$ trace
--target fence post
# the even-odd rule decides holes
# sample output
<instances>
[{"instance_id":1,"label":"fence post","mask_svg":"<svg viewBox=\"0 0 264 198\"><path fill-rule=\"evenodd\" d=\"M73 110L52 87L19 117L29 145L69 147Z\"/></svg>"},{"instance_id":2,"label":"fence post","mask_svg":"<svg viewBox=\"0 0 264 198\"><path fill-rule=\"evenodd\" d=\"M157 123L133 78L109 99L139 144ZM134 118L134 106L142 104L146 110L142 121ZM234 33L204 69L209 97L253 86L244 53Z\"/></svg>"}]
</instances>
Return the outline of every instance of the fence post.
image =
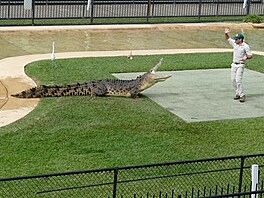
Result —
<instances>
[{"instance_id":1,"label":"fence post","mask_svg":"<svg viewBox=\"0 0 264 198\"><path fill-rule=\"evenodd\" d=\"M216 15L218 18L219 14L219 8L220 4L219 6L219 0L217 0L217 11Z\"/></svg>"},{"instance_id":2,"label":"fence post","mask_svg":"<svg viewBox=\"0 0 264 198\"><path fill-rule=\"evenodd\" d=\"M85 18L85 7L87 4L86 5L86 0L83 0L83 9L82 18Z\"/></svg>"},{"instance_id":3,"label":"fence post","mask_svg":"<svg viewBox=\"0 0 264 198\"><path fill-rule=\"evenodd\" d=\"M251 178L252 183L251 187L251 191L257 191L258 189L258 172L259 168L258 165L255 164L251 166L251 174L252 180ZM258 194L251 194L251 198L257 198L258 196Z\"/></svg>"},{"instance_id":4,"label":"fence post","mask_svg":"<svg viewBox=\"0 0 264 198\"><path fill-rule=\"evenodd\" d=\"M12 0L9 0L8 3L8 19L10 19L10 11L11 7L10 2Z\"/></svg>"},{"instance_id":5,"label":"fence post","mask_svg":"<svg viewBox=\"0 0 264 198\"><path fill-rule=\"evenodd\" d=\"M91 13L90 20L91 25L93 23L94 9L94 0L91 0L91 6L90 4L91 8L91 12L89 13Z\"/></svg>"},{"instance_id":6,"label":"fence post","mask_svg":"<svg viewBox=\"0 0 264 198\"><path fill-rule=\"evenodd\" d=\"M202 4L202 0L199 0L199 4L198 15L198 19L200 22L201 14Z\"/></svg>"},{"instance_id":7,"label":"fence post","mask_svg":"<svg viewBox=\"0 0 264 198\"><path fill-rule=\"evenodd\" d=\"M247 12L246 10L248 16L250 13L251 0L247 0L247 6L246 4Z\"/></svg>"},{"instance_id":8,"label":"fence post","mask_svg":"<svg viewBox=\"0 0 264 198\"><path fill-rule=\"evenodd\" d=\"M34 25L35 11L35 0L32 0L32 25Z\"/></svg>"},{"instance_id":9,"label":"fence post","mask_svg":"<svg viewBox=\"0 0 264 198\"><path fill-rule=\"evenodd\" d=\"M149 20L151 9L151 0L148 0L147 13L147 23Z\"/></svg>"},{"instance_id":10,"label":"fence post","mask_svg":"<svg viewBox=\"0 0 264 198\"><path fill-rule=\"evenodd\" d=\"M244 164L245 158L243 155L241 158L240 169L239 180L238 193L240 193L242 189L243 178Z\"/></svg>"},{"instance_id":11,"label":"fence post","mask_svg":"<svg viewBox=\"0 0 264 198\"><path fill-rule=\"evenodd\" d=\"M117 166L115 169L114 167L114 174L113 189L113 198L116 198L117 186L118 171L118 170Z\"/></svg>"}]
</instances>

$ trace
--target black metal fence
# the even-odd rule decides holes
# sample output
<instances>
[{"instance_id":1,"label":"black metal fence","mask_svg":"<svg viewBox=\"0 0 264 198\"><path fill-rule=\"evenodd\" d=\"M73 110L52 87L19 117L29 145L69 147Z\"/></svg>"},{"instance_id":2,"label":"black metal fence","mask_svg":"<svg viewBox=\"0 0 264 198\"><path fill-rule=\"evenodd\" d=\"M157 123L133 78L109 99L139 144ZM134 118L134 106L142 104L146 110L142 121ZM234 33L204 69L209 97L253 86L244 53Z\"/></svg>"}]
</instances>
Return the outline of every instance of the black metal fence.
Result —
<instances>
[{"instance_id":1,"label":"black metal fence","mask_svg":"<svg viewBox=\"0 0 264 198\"><path fill-rule=\"evenodd\" d=\"M147 22L149 19L158 18L180 18L184 17L187 23L189 17L195 17L198 21L201 17L230 16L245 16L251 14L264 15L264 5L263 0L247 0L247 4L246 8L243 8L243 4L244 0L32 0L32 10L24 10L24 0L0 0L0 24L5 19L5 24L9 24L7 20L30 20L30 24L35 24L35 20L46 19L83 19L88 24L93 24L95 19L108 19L119 18L128 19L128 18L147 19L143 23ZM111 21L109 20L105 20L105 24ZM122 23L127 23L124 19ZM50 21L51 25L54 22Z\"/></svg>"},{"instance_id":2,"label":"black metal fence","mask_svg":"<svg viewBox=\"0 0 264 198\"><path fill-rule=\"evenodd\" d=\"M245 198L245 197L252 198L262 198L264 193L263 185L261 186L257 186L256 190L257 188L260 190L252 191L250 189L250 185L248 189L239 193L227 193L216 195L210 194L212 195L206 196L196 196L194 197L201 198L231 198L235 197L240 198L240 197ZM179 195L178 198L180 198L183 196ZM263 180L261 183L263 184Z\"/></svg>"},{"instance_id":3,"label":"black metal fence","mask_svg":"<svg viewBox=\"0 0 264 198\"><path fill-rule=\"evenodd\" d=\"M259 181L263 181L259 185L259 189L263 191L263 183L264 177L262 171L264 163L264 154L256 154L258 155L237 156L176 162L113 168L70 172L53 174L39 175L21 177L5 178L0 178L0 197L91 197L96 198L119 197L179 197L205 197L225 195L231 194L235 195L243 192L249 193L251 181L251 166L256 163L259 167Z\"/></svg>"}]
</instances>

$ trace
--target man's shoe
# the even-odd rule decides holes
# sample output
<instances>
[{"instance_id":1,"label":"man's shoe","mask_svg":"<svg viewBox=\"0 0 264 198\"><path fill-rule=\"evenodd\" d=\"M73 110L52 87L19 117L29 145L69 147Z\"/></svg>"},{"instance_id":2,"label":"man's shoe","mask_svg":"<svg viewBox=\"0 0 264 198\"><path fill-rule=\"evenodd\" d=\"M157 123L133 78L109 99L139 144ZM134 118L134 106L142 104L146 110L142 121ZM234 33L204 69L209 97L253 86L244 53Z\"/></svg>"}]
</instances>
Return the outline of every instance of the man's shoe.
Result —
<instances>
[{"instance_id":1,"label":"man's shoe","mask_svg":"<svg viewBox=\"0 0 264 198\"><path fill-rule=\"evenodd\" d=\"M241 102L245 102L245 95L241 97L240 97L239 101Z\"/></svg>"},{"instance_id":2,"label":"man's shoe","mask_svg":"<svg viewBox=\"0 0 264 198\"><path fill-rule=\"evenodd\" d=\"M239 100L240 98L239 94L238 96L237 94L234 98L234 100Z\"/></svg>"}]
</instances>

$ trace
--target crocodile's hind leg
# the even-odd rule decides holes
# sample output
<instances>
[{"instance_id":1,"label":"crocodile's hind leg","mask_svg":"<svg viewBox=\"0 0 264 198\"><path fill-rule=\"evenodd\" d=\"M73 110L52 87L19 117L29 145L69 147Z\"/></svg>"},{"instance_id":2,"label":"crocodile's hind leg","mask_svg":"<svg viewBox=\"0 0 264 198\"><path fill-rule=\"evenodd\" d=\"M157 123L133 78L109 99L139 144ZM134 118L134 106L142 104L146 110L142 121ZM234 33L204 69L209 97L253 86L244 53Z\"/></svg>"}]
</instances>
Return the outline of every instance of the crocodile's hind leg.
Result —
<instances>
[{"instance_id":1,"label":"crocodile's hind leg","mask_svg":"<svg viewBox=\"0 0 264 198\"><path fill-rule=\"evenodd\" d=\"M137 87L135 87L130 90L130 94L131 98L138 98L139 96L138 97L139 92Z\"/></svg>"}]
</instances>

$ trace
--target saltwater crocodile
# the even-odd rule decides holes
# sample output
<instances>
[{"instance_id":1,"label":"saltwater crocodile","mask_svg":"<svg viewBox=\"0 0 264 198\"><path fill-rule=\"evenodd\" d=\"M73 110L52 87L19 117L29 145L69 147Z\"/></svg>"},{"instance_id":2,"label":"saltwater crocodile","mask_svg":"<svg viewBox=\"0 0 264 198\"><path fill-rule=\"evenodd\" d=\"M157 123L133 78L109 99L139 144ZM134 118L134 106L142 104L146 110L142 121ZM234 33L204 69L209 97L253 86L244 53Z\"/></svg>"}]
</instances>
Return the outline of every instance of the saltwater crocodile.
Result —
<instances>
[{"instance_id":1,"label":"saltwater crocodile","mask_svg":"<svg viewBox=\"0 0 264 198\"><path fill-rule=\"evenodd\" d=\"M93 97L96 96L122 96L133 97L133 98L137 97L139 93L148 88L159 82L165 81L173 75L168 75L160 77L156 75L156 71L161 64L162 58L158 63L146 73L140 76L135 79L129 80L109 79L103 80L96 80L80 83L71 84L67 85L41 85L21 92L21 93L11 95L19 98L31 98L54 97L69 96L78 95L89 95Z\"/></svg>"}]
</instances>

